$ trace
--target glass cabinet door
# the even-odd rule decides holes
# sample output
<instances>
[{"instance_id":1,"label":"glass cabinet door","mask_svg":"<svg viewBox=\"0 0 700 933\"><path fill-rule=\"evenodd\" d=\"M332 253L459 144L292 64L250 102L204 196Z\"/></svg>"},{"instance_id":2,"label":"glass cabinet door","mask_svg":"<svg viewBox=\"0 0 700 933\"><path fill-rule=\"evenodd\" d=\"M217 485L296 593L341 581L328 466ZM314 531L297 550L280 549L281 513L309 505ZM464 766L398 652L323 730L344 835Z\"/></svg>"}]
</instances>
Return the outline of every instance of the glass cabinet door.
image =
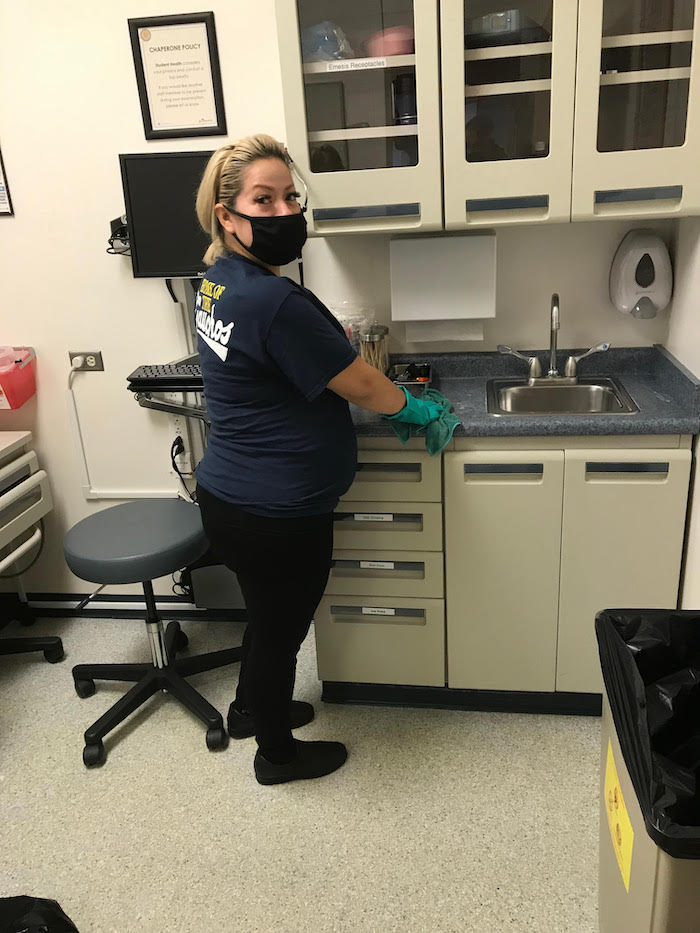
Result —
<instances>
[{"instance_id":1,"label":"glass cabinet door","mask_svg":"<svg viewBox=\"0 0 700 933\"><path fill-rule=\"evenodd\" d=\"M465 122L466 160L472 162L528 159L548 156L550 149L551 72L552 52L552 0L530 0L517 9L498 11L498 5L488 0L465 0Z\"/></svg>"},{"instance_id":2,"label":"glass cabinet door","mask_svg":"<svg viewBox=\"0 0 700 933\"><path fill-rule=\"evenodd\" d=\"M294 159L306 169L312 215L313 224L335 224L362 220L376 225L439 226L439 141L437 0L277 0L278 23L288 140L294 139ZM437 212L432 222L426 217L425 186L416 180L425 171L432 171ZM392 196L393 182L376 189L386 200L378 201L370 192L377 172L405 178L401 195L398 183ZM291 42L296 44L297 74L292 76Z\"/></svg>"},{"instance_id":3,"label":"glass cabinet door","mask_svg":"<svg viewBox=\"0 0 700 933\"><path fill-rule=\"evenodd\" d=\"M347 171L417 165L418 161L417 108L415 66L415 38L413 0L394 0L388 3L365 0L332 4L324 0L297 0L303 70L309 161L312 173Z\"/></svg>"},{"instance_id":4,"label":"glass cabinet door","mask_svg":"<svg viewBox=\"0 0 700 933\"><path fill-rule=\"evenodd\" d=\"M523 0L513 9L499 0L442 0L443 79L446 173L446 225L453 227L484 223L542 220L569 220L569 199L566 176L570 179L576 20L576 0Z\"/></svg>"},{"instance_id":5,"label":"glass cabinet door","mask_svg":"<svg viewBox=\"0 0 700 933\"><path fill-rule=\"evenodd\" d=\"M682 146L685 142L693 42L694 0L604 0L603 13L597 140L598 152L607 152Z\"/></svg>"},{"instance_id":6,"label":"glass cabinet door","mask_svg":"<svg viewBox=\"0 0 700 933\"><path fill-rule=\"evenodd\" d=\"M592 0L580 9L579 81L577 85L576 143L574 175L575 213L587 215L683 213L690 210L697 186L693 179L687 184L689 154L697 151L692 115L691 82L696 69L694 46L696 13L694 0Z\"/></svg>"}]
</instances>

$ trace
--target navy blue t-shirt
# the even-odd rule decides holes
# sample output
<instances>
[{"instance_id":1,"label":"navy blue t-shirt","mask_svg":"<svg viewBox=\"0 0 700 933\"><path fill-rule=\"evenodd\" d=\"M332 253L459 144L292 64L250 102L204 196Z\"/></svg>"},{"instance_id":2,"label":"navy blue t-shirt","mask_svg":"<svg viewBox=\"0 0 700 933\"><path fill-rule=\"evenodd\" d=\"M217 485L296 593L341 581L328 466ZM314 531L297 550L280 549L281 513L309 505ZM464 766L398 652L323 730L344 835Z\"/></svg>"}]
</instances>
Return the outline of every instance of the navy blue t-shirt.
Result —
<instances>
[{"instance_id":1,"label":"navy blue t-shirt","mask_svg":"<svg viewBox=\"0 0 700 933\"><path fill-rule=\"evenodd\" d=\"M234 253L221 257L207 272L196 297L195 316L206 406L212 425L204 457L196 469L196 480L212 494L254 514L277 517L312 515L332 511L353 480L357 461L356 437L347 402L325 386L356 359L356 354L336 318L311 292Z\"/></svg>"}]
</instances>

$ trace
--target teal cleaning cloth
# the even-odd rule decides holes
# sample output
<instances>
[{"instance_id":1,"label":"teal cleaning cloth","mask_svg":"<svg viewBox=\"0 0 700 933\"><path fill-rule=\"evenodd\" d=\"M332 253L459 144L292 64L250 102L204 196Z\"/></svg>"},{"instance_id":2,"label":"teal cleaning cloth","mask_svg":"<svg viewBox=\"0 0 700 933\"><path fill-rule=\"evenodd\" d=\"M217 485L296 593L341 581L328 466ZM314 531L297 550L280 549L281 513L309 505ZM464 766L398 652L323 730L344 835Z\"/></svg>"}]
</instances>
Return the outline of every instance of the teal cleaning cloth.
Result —
<instances>
[{"instance_id":1,"label":"teal cleaning cloth","mask_svg":"<svg viewBox=\"0 0 700 933\"><path fill-rule=\"evenodd\" d=\"M451 404L447 398L435 389L426 389L418 398L436 403L442 410L438 419L427 425L418 425L395 421L388 421L402 444L406 444L411 436L426 436L426 449L431 456L438 454L444 449L451 439L457 426L462 423L455 414L450 412Z\"/></svg>"}]
</instances>

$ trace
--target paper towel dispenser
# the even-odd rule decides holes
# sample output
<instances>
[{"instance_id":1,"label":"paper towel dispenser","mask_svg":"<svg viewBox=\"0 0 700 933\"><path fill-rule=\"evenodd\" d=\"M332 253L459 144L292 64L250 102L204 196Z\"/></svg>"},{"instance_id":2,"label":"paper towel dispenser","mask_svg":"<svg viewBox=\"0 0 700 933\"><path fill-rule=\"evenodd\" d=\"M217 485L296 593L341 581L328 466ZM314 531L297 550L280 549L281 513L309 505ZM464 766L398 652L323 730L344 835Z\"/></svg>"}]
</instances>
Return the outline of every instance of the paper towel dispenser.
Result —
<instances>
[{"instance_id":1,"label":"paper towel dispenser","mask_svg":"<svg viewBox=\"0 0 700 933\"><path fill-rule=\"evenodd\" d=\"M494 232L477 234L395 238L390 243L391 292L391 320L406 322L408 341L421 339L417 332L423 328L427 334L423 339L481 339L483 319L496 317L496 237Z\"/></svg>"}]
</instances>

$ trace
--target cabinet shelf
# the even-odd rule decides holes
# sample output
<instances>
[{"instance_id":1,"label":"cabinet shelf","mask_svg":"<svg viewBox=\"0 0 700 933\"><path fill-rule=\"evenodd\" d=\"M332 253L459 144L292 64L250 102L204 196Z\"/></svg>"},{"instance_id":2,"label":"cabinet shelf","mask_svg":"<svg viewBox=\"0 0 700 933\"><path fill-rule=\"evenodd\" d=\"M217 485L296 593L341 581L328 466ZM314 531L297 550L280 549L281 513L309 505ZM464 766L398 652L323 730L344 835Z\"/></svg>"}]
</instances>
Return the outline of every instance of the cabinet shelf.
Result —
<instances>
[{"instance_id":1,"label":"cabinet shelf","mask_svg":"<svg viewBox=\"0 0 700 933\"><path fill-rule=\"evenodd\" d=\"M343 59L328 61L311 62L303 65L303 74L334 74L367 70L386 69L398 67L415 67L416 58L415 54L404 54L383 57Z\"/></svg>"},{"instance_id":2,"label":"cabinet shelf","mask_svg":"<svg viewBox=\"0 0 700 933\"><path fill-rule=\"evenodd\" d=\"M552 54L553 43L549 42L542 42L507 46L466 49L464 55L465 61L474 61Z\"/></svg>"},{"instance_id":3,"label":"cabinet shelf","mask_svg":"<svg viewBox=\"0 0 700 933\"><path fill-rule=\"evenodd\" d=\"M692 42L694 37L694 30L677 30L675 31L629 34L602 38L602 48L614 48L677 43Z\"/></svg>"},{"instance_id":4,"label":"cabinet shelf","mask_svg":"<svg viewBox=\"0 0 700 933\"><path fill-rule=\"evenodd\" d=\"M323 142L337 140L351 140L396 137L401 136L415 136L419 133L417 124L404 125L367 127L348 129L327 130L310 132L308 136L310 142Z\"/></svg>"},{"instance_id":5,"label":"cabinet shelf","mask_svg":"<svg viewBox=\"0 0 700 933\"><path fill-rule=\"evenodd\" d=\"M600 76L600 86L620 84L634 84L660 81L689 80L691 73L691 69L687 67L685 68L655 69L642 71L602 74Z\"/></svg>"},{"instance_id":6,"label":"cabinet shelf","mask_svg":"<svg viewBox=\"0 0 700 933\"><path fill-rule=\"evenodd\" d=\"M465 96L470 97L479 97L550 91L552 84L551 79L543 79L539 80L520 81L483 85L465 85Z\"/></svg>"}]
</instances>

